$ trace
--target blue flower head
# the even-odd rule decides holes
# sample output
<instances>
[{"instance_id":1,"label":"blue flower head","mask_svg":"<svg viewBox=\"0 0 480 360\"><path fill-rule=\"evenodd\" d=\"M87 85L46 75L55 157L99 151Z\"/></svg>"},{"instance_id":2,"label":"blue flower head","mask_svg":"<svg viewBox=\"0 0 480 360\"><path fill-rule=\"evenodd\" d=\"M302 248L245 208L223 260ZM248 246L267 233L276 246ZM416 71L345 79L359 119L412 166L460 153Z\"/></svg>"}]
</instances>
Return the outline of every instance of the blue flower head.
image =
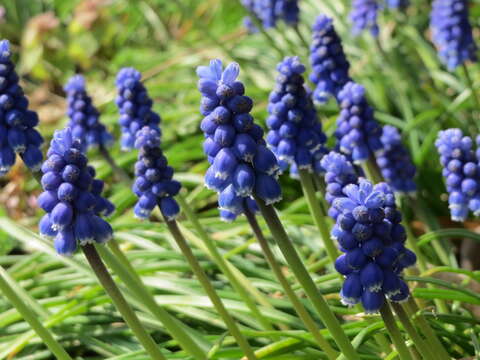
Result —
<instances>
[{"instance_id":1,"label":"blue flower head","mask_svg":"<svg viewBox=\"0 0 480 360\"><path fill-rule=\"evenodd\" d=\"M412 194L416 192L416 185L414 181L416 170L408 151L402 143L401 136L397 128L387 125L383 127L381 139L382 145L383 143L384 152L378 155L376 159L378 165L381 171L382 175L395 192L401 193Z\"/></svg>"},{"instance_id":2,"label":"blue flower head","mask_svg":"<svg viewBox=\"0 0 480 360\"><path fill-rule=\"evenodd\" d=\"M350 14L350 20L352 24L352 32L354 35L358 35L365 30L369 30L372 36L377 37L379 33L379 29L377 21L377 17L378 13L380 7L377 0L352 0L352 8Z\"/></svg>"},{"instance_id":3,"label":"blue flower head","mask_svg":"<svg viewBox=\"0 0 480 360\"><path fill-rule=\"evenodd\" d=\"M410 3L410 1L408 0L387 0L386 3L387 7L391 9L404 9L408 7Z\"/></svg>"},{"instance_id":4,"label":"blue flower head","mask_svg":"<svg viewBox=\"0 0 480 360\"><path fill-rule=\"evenodd\" d=\"M469 20L468 0L435 0L432 4L432 10L430 16L430 26L432 33L432 38L438 50L441 61L446 65L449 70L453 70L467 61L477 61L476 51L477 47L474 41L472 30Z\"/></svg>"},{"instance_id":5,"label":"blue flower head","mask_svg":"<svg viewBox=\"0 0 480 360\"><path fill-rule=\"evenodd\" d=\"M381 141L382 131L380 126L374 118L374 111L367 101L364 87L350 80L342 89L338 95L338 101L342 110L337 120L337 128L335 132L340 150L344 153L350 155L355 163L360 163L366 161L371 156L383 152L383 145Z\"/></svg>"},{"instance_id":6,"label":"blue flower head","mask_svg":"<svg viewBox=\"0 0 480 360\"><path fill-rule=\"evenodd\" d=\"M316 111L304 84L303 74L305 70L298 57L286 57L277 67L279 72L275 88L270 94L268 109L269 115L266 122L270 130L267 135L267 142L279 161L283 161L287 165L295 165L292 173L294 177L298 174L298 169L305 169L311 172L323 172L320 162L323 156L327 151L325 147L326 137L322 130L321 124L318 120Z\"/></svg>"},{"instance_id":7,"label":"blue flower head","mask_svg":"<svg viewBox=\"0 0 480 360\"><path fill-rule=\"evenodd\" d=\"M0 43L0 177L7 174L15 162L17 153L21 156L25 164L33 171L39 171L41 166L43 156L40 148L43 142L43 138L35 128L39 121L37 113L28 109L28 102L19 83L19 78L15 70L15 66L11 60L10 43L6 40L1 40Z\"/></svg>"},{"instance_id":8,"label":"blue flower head","mask_svg":"<svg viewBox=\"0 0 480 360\"><path fill-rule=\"evenodd\" d=\"M176 218L180 211L179 207L174 198L180 190L181 184L177 181L173 179L173 169L168 164L167 160L160 147L160 132L155 128L150 128L146 126L137 132L137 137L135 143L135 148L139 149L138 159L135 165L135 174L136 178L132 189L138 198L138 200L134 208L135 216L142 219L148 218L155 207L158 205L162 213L168 220L172 220Z\"/></svg>"},{"instance_id":9,"label":"blue flower head","mask_svg":"<svg viewBox=\"0 0 480 360\"><path fill-rule=\"evenodd\" d=\"M85 86L85 78L81 75L74 75L63 88L67 94L67 101L68 105L67 114L70 119L68 126L72 129L72 135L75 139L79 139L85 149L92 147L96 147L101 146L105 147L110 146L113 142L113 136L109 133L104 125L99 122L99 113L93 104L91 97L87 94Z\"/></svg>"},{"instance_id":10,"label":"blue flower head","mask_svg":"<svg viewBox=\"0 0 480 360\"><path fill-rule=\"evenodd\" d=\"M402 273L404 269L414 264L416 260L415 254L405 247L406 235L405 230L401 224L401 216L395 204L395 198L393 192L386 183L381 183L374 186L367 180L360 178L358 184L351 184L344 186L342 190L343 196L336 197L333 204L339 214L331 234L338 242L340 249L344 254L339 257L335 264L336 270L346 277L340 293L342 302L347 305L354 305L361 302L366 313L376 313L382 305L385 297L392 301L399 302L405 301L409 295L408 288L402 278Z\"/></svg>"},{"instance_id":11,"label":"blue flower head","mask_svg":"<svg viewBox=\"0 0 480 360\"><path fill-rule=\"evenodd\" d=\"M298 4L298 0L242 0L241 3L252 15L258 18L264 28L267 29L275 27L278 21L284 21L287 25L294 26L298 25L300 10ZM258 30L249 16L244 19L244 24L251 33L257 32Z\"/></svg>"},{"instance_id":12,"label":"blue flower head","mask_svg":"<svg viewBox=\"0 0 480 360\"><path fill-rule=\"evenodd\" d=\"M313 94L314 101L321 103L325 103L331 95L336 97L343 86L350 80L349 73L350 65L344 53L341 41L334 28L332 19L324 15L319 15L314 24L312 30L312 43L310 47L310 62L312 66L312 72L309 78L316 87Z\"/></svg>"},{"instance_id":13,"label":"blue flower head","mask_svg":"<svg viewBox=\"0 0 480 360\"><path fill-rule=\"evenodd\" d=\"M468 215L469 209L473 211L476 216L480 215L480 174L480 168L473 149L473 142L471 138L463 135L461 129L448 129L440 132L435 144L440 155L440 162L443 168L442 173L446 182L447 191L449 195L448 200L452 221L465 221Z\"/></svg>"},{"instance_id":14,"label":"blue flower head","mask_svg":"<svg viewBox=\"0 0 480 360\"><path fill-rule=\"evenodd\" d=\"M279 201L281 197L280 187L276 179L279 169L275 155L265 145L262 128L254 123L253 118L250 114L253 104L252 100L248 96L244 95L245 91L243 84L237 80L239 73L239 65L231 62L224 70L221 60L212 60L209 66L201 66L196 69L199 77L198 86L202 96L200 111L204 117L200 126L205 135L204 150L210 164L205 176L205 185L219 194L219 205L224 219L230 221L245 210L251 196L255 194L268 204Z\"/></svg>"},{"instance_id":15,"label":"blue flower head","mask_svg":"<svg viewBox=\"0 0 480 360\"><path fill-rule=\"evenodd\" d=\"M95 242L104 243L112 237L112 229L107 221L102 219L100 215L109 216L114 210L114 205L100 195L103 189L103 182L95 178L95 170L88 163L87 157L82 151L82 145L79 140L74 138L70 127L60 131L56 131L50 145L46 159L42 166L43 175L41 181L44 191L38 198L38 204L47 214L40 220L39 227L40 233L45 236L54 238L54 245L58 253L62 255L71 255L76 249L78 243L82 245Z\"/></svg>"},{"instance_id":16,"label":"blue flower head","mask_svg":"<svg viewBox=\"0 0 480 360\"><path fill-rule=\"evenodd\" d=\"M159 125L161 119L159 115L152 110L153 101L150 98L146 89L141 81L141 76L140 72L133 68L123 68L118 72L116 82L118 93L116 101L120 114L119 122L122 129L121 145L123 150L128 150L133 149L137 132L145 126L156 129L160 132Z\"/></svg>"}]
</instances>

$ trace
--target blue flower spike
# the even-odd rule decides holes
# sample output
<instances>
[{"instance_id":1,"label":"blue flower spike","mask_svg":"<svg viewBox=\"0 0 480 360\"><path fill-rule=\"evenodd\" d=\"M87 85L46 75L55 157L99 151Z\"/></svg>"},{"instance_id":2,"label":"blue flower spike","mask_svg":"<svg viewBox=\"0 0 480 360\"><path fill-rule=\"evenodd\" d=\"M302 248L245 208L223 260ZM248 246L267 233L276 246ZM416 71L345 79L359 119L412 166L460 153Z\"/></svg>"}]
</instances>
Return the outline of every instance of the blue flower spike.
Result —
<instances>
[{"instance_id":1,"label":"blue flower spike","mask_svg":"<svg viewBox=\"0 0 480 360\"><path fill-rule=\"evenodd\" d=\"M415 265L416 259L415 254L404 246L406 239L406 233L401 223L401 215L396 207L394 193L386 183L380 183L374 186L368 180L360 178L357 184L351 183L342 187L342 194L333 200L333 206L338 212L336 219L336 224L332 230L332 237L338 241L339 247L344 254L340 255L335 264L337 271L346 277L340 293L342 303L351 306L361 302L366 313L377 313L382 305L385 298L395 302L402 302L407 300L409 295L408 287L402 277L403 269ZM329 154L324 160L327 170L344 166L337 156L334 164L334 155Z\"/></svg>"},{"instance_id":2,"label":"blue flower spike","mask_svg":"<svg viewBox=\"0 0 480 360\"><path fill-rule=\"evenodd\" d=\"M35 128L39 122L37 113L28 109L29 103L23 92L23 90L19 84L19 78L15 70L15 66L11 59L10 45L8 40L1 40L0 43L0 177L6 175L16 162L16 153L21 156L26 166L35 172L39 171L43 160L43 156L40 148L43 142L43 138Z\"/></svg>"},{"instance_id":3,"label":"blue flower spike","mask_svg":"<svg viewBox=\"0 0 480 360\"><path fill-rule=\"evenodd\" d=\"M119 123L122 129L121 146L123 150L127 151L134 148L137 132L145 126L155 129L161 134L159 126L161 119L159 115L152 110L153 102L149 96L147 91L141 80L141 73L133 68L123 68L117 73L116 83L118 95L115 101L120 113Z\"/></svg>"},{"instance_id":4,"label":"blue flower spike","mask_svg":"<svg viewBox=\"0 0 480 360\"><path fill-rule=\"evenodd\" d=\"M299 22L300 9L298 4L298 0L242 0L241 3L252 16L256 16L261 23L263 28L267 29L276 27L278 21L282 21L289 26L296 26ZM258 30L250 16L247 16L244 20L244 24L250 33L258 32Z\"/></svg>"},{"instance_id":5,"label":"blue flower spike","mask_svg":"<svg viewBox=\"0 0 480 360\"><path fill-rule=\"evenodd\" d=\"M358 35L364 31L368 30L372 36L377 37L379 34L379 27L377 21L377 16L380 9L380 6L377 0L353 0L350 15L350 20L352 24L352 32L354 35Z\"/></svg>"},{"instance_id":6,"label":"blue flower spike","mask_svg":"<svg viewBox=\"0 0 480 360\"><path fill-rule=\"evenodd\" d=\"M37 201L39 206L46 212L39 224L39 230L42 235L54 239L54 247L59 254L68 256L74 254L78 244L83 245L90 243L106 243L112 236L112 227L99 216L109 216L114 210L114 205L100 195L103 189L103 182L95 178L95 171L88 163L88 159L82 151L83 146L79 140L74 138L70 128L56 131L50 145L46 159L41 168L43 173L41 182L44 192L40 194Z\"/></svg>"},{"instance_id":7,"label":"blue flower spike","mask_svg":"<svg viewBox=\"0 0 480 360\"><path fill-rule=\"evenodd\" d=\"M221 218L226 221L232 221L247 209L253 212L257 211L256 205L252 198L254 193L268 204L275 203L281 199L281 190L277 180L279 168L275 155L266 146L263 136L263 129L255 123L250 113L254 102L246 95L243 84L237 80L240 70L238 64L232 62L224 69L221 60L212 60L209 66L201 66L196 69L199 77L198 87L202 97L200 111L204 117L201 123L201 128L205 135L204 150L210 164L205 176L205 185L218 193Z\"/></svg>"}]
</instances>

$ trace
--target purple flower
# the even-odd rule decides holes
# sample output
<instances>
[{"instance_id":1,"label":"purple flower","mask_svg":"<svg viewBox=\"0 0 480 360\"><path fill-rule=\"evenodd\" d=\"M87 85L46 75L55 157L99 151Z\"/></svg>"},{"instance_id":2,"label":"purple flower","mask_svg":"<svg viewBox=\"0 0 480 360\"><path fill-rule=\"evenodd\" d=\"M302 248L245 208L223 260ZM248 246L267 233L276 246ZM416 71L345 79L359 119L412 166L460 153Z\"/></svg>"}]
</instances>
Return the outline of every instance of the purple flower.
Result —
<instances>
[{"instance_id":1,"label":"purple flower","mask_svg":"<svg viewBox=\"0 0 480 360\"><path fill-rule=\"evenodd\" d=\"M56 131L47 154L47 158L42 166L43 175L41 181L44 191L38 198L38 205L47 213L41 220L39 226L40 233L44 236L54 238L54 245L58 253L62 255L71 255L76 249L78 243L82 245L93 242L104 243L112 237L112 230L110 226L100 215L109 216L114 210L114 205L100 195L103 189L103 181L95 179L95 170L87 164L88 160L82 151L82 145L79 140L74 138L70 127L60 131Z\"/></svg>"},{"instance_id":2,"label":"purple flower","mask_svg":"<svg viewBox=\"0 0 480 360\"><path fill-rule=\"evenodd\" d=\"M404 193L416 193L416 185L414 181L416 170L409 153L403 144L398 129L392 126L387 125L383 127L383 132L381 137L381 141L383 145L384 151L375 158L381 171L382 175L395 192Z\"/></svg>"},{"instance_id":3,"label":"purple flower","mask_svg":"<svg viewBox=\"0 0 480 360\"><path fill-rule=\"evenodd\" d=\"M43 138L35 128L39 121L37 113L28 109L28 102L19 83L19 78L15 70L15 66L11 60L10 43L6 40L1 40L0 43L0 176L6 175L14 164L17 153L21 156L25 164L33 171L39 171L43 158L40 148L43 142Z\"/></svg>"},{"instance_id":4,"label":"purple flower","mask_svg":"<svg viewBox=\"0 0 480 360\"><path fill-rule=\"evenodd\" d=\"M336 219L336 224L332 230L331 236L337 240L341 251L345 253L338 258L335 264L336 270L346 277L340 293L343 303L350 306L361 302L366 313L374 313L378 311L383 303L385 297L396 302L405 301L409 295L408 288L402 278L402 271L416 262L416 255L405 247L406 235L405 230L401 224L401 215L396 207L394 194L386 183L381 183L374 186L367 180L361 178L357 185L352 183L343 187L340 191L344 194L337 196L332 203L339 214ZM330 168L345 166L343 162L337 160L337 164L331 161ZM324 162L329 162L329 154L325 158Z\"/></svg>"},{"instance_id":5,"label":"purple flower","mask_svg":"<svg viewBox=\"0 0 480 360\"><path fill-rule=\"evenodd\" d=\"M334 134L337 138L340 151L348 155L351 155L354 162L359 163L366 161L372 156L383 151L383 145L381 141L382 130L380 126L374 118L374 111L367 102L364 87L350 80L342 89L339 93L337 99L341 109L339 117L337 119L337 128Z\"/></svg>"},{"instance_id":6,"label":"purple flower","mask_svg":"<svg viewBox=\"0 0 480 360\"><path fill-rule=\"evenodd\" d=\"M159 115L152 110L153 101L150 98L146 89L141 81L141 74L133 68L123 68L118 72L116 82L118 93L116 101L120 114L119 122L122 129L121 145L123 150L128 150L133 149L137 132L145 126L155 129L160 131L159 126L161 119Z\"/></svg>"},{"instance_id":7,"label":"purple flower","mask_svg":"<svg viewBox=\"0 0 480 360\"><path fill-rule=\"evenodd\" d=\"M350 65L344 53L341 41L334 28L332 19L324 15L319 15L312 29L312 43L310 47L310 62L312 66L312 72L309 79L316 85L313 95L313 99L320 103L325 103L331 95L336 97L341 89L347 82L351 80L349 76L349 69Z\"/></svg>"},{"instance_id":8,"label":"purple flower","mask_svg":"<svg viewBox=\"0 0 480 360\"><path fill-rule=\"evenodd\" d=\"M388 8L395 9L403 9L408 7L410 3L409 0L386 0L387 6Z\"/></svg>"},{"instance_id":9,"label":"purple flower","mask_svg":"<svg viewBox=\"0 0 480 360\"><path fill-rule=\"evenodd\" d=\"M232 221L246 209L253 192L268 204L278 201L281 197L281 191L276 179L279 168L275 155L266 147L263 138L263 130L255 124L250 114L253 104L252 100L244 94L245 90L243 84L237 80L239 69L238 63L231 63L224 70L220 60L212 60L209 66L201 66L196 69L199 77L198 87L202 95L200 110L204 117L200 126L205 135L204 150L210 164L205 176L205 185L219 194L219 203L222 218L227 221ZM248 206L249 209L255 209L255 206Z\"/></svg>"},{"instance_id":10,"label":"purple flower","mask_svg":"<svg viewBox=\"0 0 480 360\"><path fill-rule=\"evenodd\" d=\"M283 161L290 165L294 165L293 177L297 176L298 169L305 169L310 171L323 172L319 162L327 151L325 147L326 137L322 130L321 124L318 120L316 111L304 85L303 74L305 70L298 57L286 57L277 67L279 74L277 78L275 89L270 94L270 101L268 107L269 116L266 122L270 130L267 135L267 143L279 161Z\"/></svg>"},{"instance_id":11,"label":"purple flower","mask_svg":"<svg viewBox=\"0 0 480 360\"><path fill-rule=\"evenodd\" d=\"M441 61L446 65L449 70L453 70L467 61L477 61L476 51L477 47L473 39L472 28L469 21L468 0L435 0L432 4L432 10L430 16L430 27L432 31L432 38L438 50Z\"/></svg>"},{"instance_id":12,"label":"purple flower","mask_svg":"<svg viewBox=\"0 0 480 360\"><path fill-rule=\"evenodd\" d=\"M298 4L298 0L242 0L241 3L253 16L257 17L265 29L275 27L278 21L283 20L287 25L296 26L299 21L299 16L300 10ZM246 17L243 21L249 32L254 33L258 31L250 17Z\"/></svg>"},{"instance_id":13,"label":"purple flower","mask_svg":"<svg viewBox=\"0 0 480 360\"><path fill-rule=\"evenodd\" d=\"M350 20L353 26L352 31L353 35L357 35L365 30L369 30L373 37L377 37L379 33L379 28L377 22L377 15L380 7L376 0L352 0L352 8L350 14Z\"/></svg>"}]
</instances>

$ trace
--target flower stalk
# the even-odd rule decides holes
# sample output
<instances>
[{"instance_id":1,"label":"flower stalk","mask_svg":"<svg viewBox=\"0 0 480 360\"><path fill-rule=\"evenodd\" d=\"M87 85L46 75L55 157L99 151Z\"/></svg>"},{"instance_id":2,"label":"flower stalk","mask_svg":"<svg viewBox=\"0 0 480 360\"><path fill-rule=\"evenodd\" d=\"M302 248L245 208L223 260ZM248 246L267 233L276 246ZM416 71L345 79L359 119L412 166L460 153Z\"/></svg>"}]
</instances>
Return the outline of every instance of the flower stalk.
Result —
<instances>
[{"instance_id":1,"label":"flower stalk","mask_svg":"<svg viewBox=\"0 0 480 360\"><path fill-rule=\"evenodd\" d=\"M401 360L414 360L408 349L405 343L401 333L396 323L392 312L386 300L380 310L381 315L387 330L398 353Z\"/></svg>"}]
</instances>

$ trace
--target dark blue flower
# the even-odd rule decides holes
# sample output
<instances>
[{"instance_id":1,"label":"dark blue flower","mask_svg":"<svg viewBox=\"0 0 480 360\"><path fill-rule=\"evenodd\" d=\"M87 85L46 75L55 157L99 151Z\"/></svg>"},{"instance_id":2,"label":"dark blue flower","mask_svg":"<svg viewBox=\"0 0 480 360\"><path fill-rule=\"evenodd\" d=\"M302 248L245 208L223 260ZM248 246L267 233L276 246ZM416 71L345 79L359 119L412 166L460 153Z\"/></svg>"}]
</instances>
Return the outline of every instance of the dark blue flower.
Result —
<instances>
[{"instance_id":1,"label":"dark blue flower","mask_svg":"<svg viewBox=\"0 0 480 360\"><path fill-rule=\"evenodd\" d=\"M79 140L74 138L70 127L60 131L56 131L47 154L47 158L42 167L43 175L41 181L44 191L38 198L38 204L47 214L40 220L39 229L41 234L48 237L54 237L54 245L58 253L62 255L71 255L76 249L78 243L82 245L93 242L104 243L112 237L112 227L99 215L110 215L114 210L114 205L100 195L103 189L103 181L95 179L95 170L87 164L87 158L82 152L83 147Z\"/></svg>"},{"instance_id":2,"label":"dark blue flower","mask_svg":"<svg viewBox=\"0 0 480 360\"><path fill-rule=\"evenodd\" d=\"M318 120L316 111L304 84L303 74L305 70L298 57L286 57L277 67L279 74L277 78L275 90L271 92L268 108L269 116L266 122L270 130L266 138L269 146L279 161L283 161L291 165L295 165L294 170L291 174L296 178L298 169L305 169L311 172L323 172L320 162L323 156L327 151L325 147L326 137L322 130L321 124Z\"/></svg>"},{"instance_id":3,"label":"dark blue flower","mask_svg":"<svg viewBox=\"0 0 480 360\"><path fill-rule=\"evenodd\" d=\"M275 155L265 145L262 128L255 124L250 114L253 104L252 100L244 94L245 90L243 84L237 80L239 72L238 64L232 63L224 69L220 60L212 60L209 66L201 66L196 70L199 77L198 87L202 95L200 111L204 116L200 126L205 135L204 150L211 165L205 174L205 185L219 194L219 204L222 219L232 221L246 209L257 211L251 198L254 193L269 205L281 199L281 190L276 179L279 169Z\"/></svg>"},{"instance_id":4,"label":"dark blue flower","mask_svg":"<svg viewBox=\"0 0 480 360\"><path fill-rule=\"evenodd\" d=\"M383 132L381 137L381 141L383 145L384 152L375 157L382 174L382 175L395 192L411 194L416 192L416 186L414 179L416 172L416 168L412 161L412 160L408 151L402 143L401 136L397 128L389 125L383 126Z\"/></svg>"},{"instance_id":5,"label":"dark blue flower","mask_svg":"<svg viewBox=\"0 0 480 360\"><path fill-rule=\"evenodd\" d=\"M74 138L80 140L85 149L92 147L102 146L107 147L113 143L113 138L104 125L99 122L99 113L93 104L91 97L87 94L85 86L85 78L81 75L74 75L63 88L67 94L67 101L68 105L67 114L70 119L68 126L72 129L72 134Z\"/></svg>"},{"instance_id":6,"label":"dark blue flower","mask_svg":"<svg viewBox=\"0 0 480 360\"><path fill-rule=\"evenodd\" d=\"M334 28L332 19L324 15L318 16L312 29L312 43L310 47L310 61L312 68L310 79L316 87L313 93L313 100L320 103L325 103L330 96L337 97L338 93L347 82L351 80L349 74L350 65L344 53L341 41Z\"/></svg>"},{"instance_id":7,"label":"dark blue flower","mask_svg":"<svg viewBox=\"0 0 480 360\"><path fill-rule=\"evenodd\" d=\"M167 160L160 147L160 131L146 126L136 133L135 148L139 149L138 159L135 165L135 174L136 178L132 189L138 198L138 200L134 208L135 216L142 219L148 218L155 207L158 206L165 217L169 220L175 219L180 211L179 207L174 198L180 190L181 184L177 181L173 179L173 169L168 164Z\"/></svg>"},{"instance_id":8,"label":"dark blue flower","mask_svg":"<svg viewBox=\"0 0 480 360\"><path fill-rule=\"evenodd\" d=\"M340 150L346 154L351 156L355 163L360 163L368 160L368 158L383 151L383 145L381 141L382 130L380 126L374 118L374 112L367 101L364 87L350 80L342 89L338 94L338 101L341 109L340 114L337 120L337 128L335 132Z\"/></svg>"},{"instance_id":9,"label":"dark blue flower","mask_svg":"<svg viewBox=\"0 0 480 360\"><path fill-rule=\"evenodd\" d=\"M432 31L432 39L438 49L440 58L449 70L453 70L467 61L477 61L476 51L477 47L474 41L472 30L469 20L468 0L435 0L432 4L432 10L430 16L430 27Z\"/></svg>"},{"instance_id":10,"label":"dark blue flower","mask_svg":"<svg viewBox=\"0 0 480 360\"><path fill-rule=\"evenodd\" d=\"M22 89L19 84L19 78L15 70L15 66L11 59L10 46L8 40L1 40L0 43L0 176L7 174L15 162L16 154L20 155L27 166L33 171L39 171L43 158L40 148L43 142L43 138L35 128L38 124L39 120L36 112L28 110L28 101L24 94Z\"/></svg>"},{"instance_id":11,"label":"dark blue flower","mask_svg":"<svg viewBox=\"0 0 480 360\"><path fill-rule=\"evenodd\" d=\"M404 288L405 284L401 277L404 269L415 264L416 259L415 254L405 247L406 235L401 222L401 216L395 204L394 193L386 183L381 183L374 186L367 180L360 178L358 185L351 183L341 188L341 194L336 195L333 205L339 213L336 219L336 224L332 230L331 236L338 241L340 248L345 254L340 255L334 264L337 271L346 277L340 293L343 304L353 305L361 301L366 313L374 313L378 311L383 303L385 297L393 301L399 302L404 301L409 294ZM328 166L327 173L335 167L340 168L346 166L343 161L334 161L328 157L334 157L331 153L325 160Z\"/></svg>"},{"instance_id":12,"label":"dark blue flower","mask_svg":"<svg viewBox=\"0 0 480 360\"><path fill-rule=\"evenodd\" d=\"M133 68L123 68L118 72L116 82L118 93L116 101L120 114L119 122L122 129L121 147L125 150L133 149L137 132L146 126L160 131L159 126L161 119L159 115L152 110L153 101L150 98L146 89L141 81L141 74Z\"/></svg>"},{"instance_id":13,"label":"dark blue flower","mask_svg":"<svg viewBox=\"0 0 480 360\"><path fill-rule=\"evenodd\" d=\"M352 8L350 14L350 20L352 24L352 34L357 35L365 30L369 30L372 35L373 36L377 37L379 33L379 28L377 22L377 17L380 6L376 0L352 0Z\"/></svg>"},{"instance_id":14,"label":"dark blue flower","mask_svg":"<svg viewBox=\"0 0 480 360\"><path fill-rule=\"evenodd\" d=\"M299 21L299 16L300 10L298 4L298 0L242 0L241 2L251 15L257 17L265 29L275 27L278 21L283 20L287 25L296 26ZM258 30L249 16L244 19L244 24L251 33L257 32Z\"/></svg>"},{"instance_id":15,"label":"dark blue flower","mask_svg":"<svg viewBox=\"0 0 480 360\"><path fill-rule=\"evenodd\" d=\"M410 1L408 0L386 0L387 6L388 8L395 9L403 9L408 7L410 3Z\"/></svg>"}]
</instances>

